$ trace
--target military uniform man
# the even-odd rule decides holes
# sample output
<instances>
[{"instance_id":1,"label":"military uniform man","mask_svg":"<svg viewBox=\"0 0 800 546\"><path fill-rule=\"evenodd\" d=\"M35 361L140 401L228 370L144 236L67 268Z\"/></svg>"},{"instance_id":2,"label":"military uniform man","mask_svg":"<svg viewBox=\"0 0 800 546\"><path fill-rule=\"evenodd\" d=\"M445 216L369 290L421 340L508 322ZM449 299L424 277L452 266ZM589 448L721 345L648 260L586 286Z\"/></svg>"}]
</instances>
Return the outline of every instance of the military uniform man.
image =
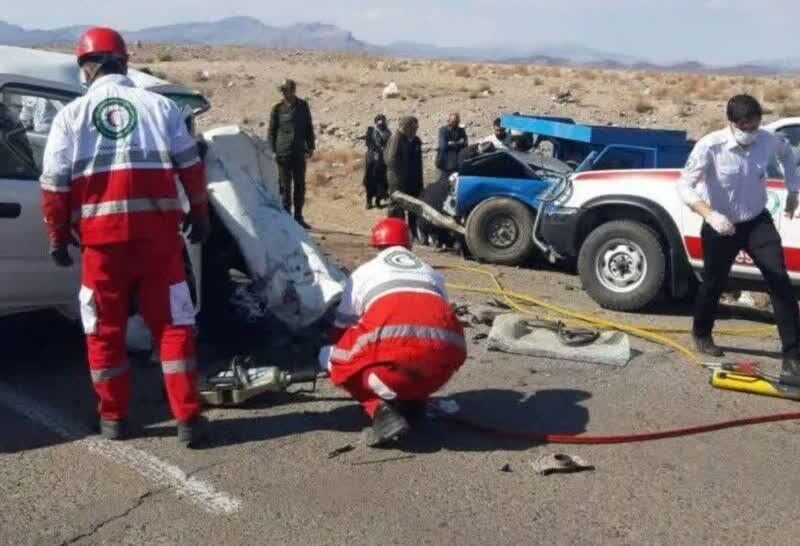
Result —
<instances>
[{"instance_id":1,"label":"military uniform man","mask_svg":"<svg viewBox=\"0 0 800 546\"><path fill-rule=\"evenodd\" d=\"M288 78L279 87L284 99L274 106L271 113L268 131L269 141L272 148L279 172L279 184L283 204L287 211L292 212L292 203L294 203L294 218L303 228L310 229L303 216L305 193L306 160L312 158L315 147L315 139L312 119L308 103L296 96L296 83Z\"/></svg>"}]
</instances>

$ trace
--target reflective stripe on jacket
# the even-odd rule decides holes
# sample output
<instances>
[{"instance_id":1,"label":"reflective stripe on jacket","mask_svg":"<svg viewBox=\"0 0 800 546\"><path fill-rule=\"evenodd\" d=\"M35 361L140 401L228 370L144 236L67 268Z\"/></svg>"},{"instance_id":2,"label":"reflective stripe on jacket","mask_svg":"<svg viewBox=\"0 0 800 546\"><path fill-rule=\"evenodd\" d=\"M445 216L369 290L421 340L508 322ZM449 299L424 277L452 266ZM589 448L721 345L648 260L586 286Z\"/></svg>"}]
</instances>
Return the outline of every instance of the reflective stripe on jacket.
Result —
<instances>
[{"instance_id":1,"label":"reflective stripe on jacket","mask_svg":"<svg viewBox=\"0 0 800 546\"><path fill-rule=\"evenodd\" d=\"M331 352L330 363L331 379L336 384L341 384L364 368L377 363L392 363L401 367L408 362L429 362L433 366L442 363L462 365L466 357L466 347L462 325L449 305L443 277L409 251L401 247L394 247L383 251L374 259L356 270L350 278L336 315L335 345Z\"/></svg>"},{"instance_id":2,"label":"reflective stripe on jacket","mask_svg":"<svg viewBox=\"0 0 800 546\"><path fill-rule=\"evenodd\" d=\"M177 232L183 214L176 184L176 174L194 210L202 213L208 207L204 168L195 142L189 133L180 110L173 102L162 96L134 86L131 80L121 75L108 75L98 79L86 95L70 103L57 114L50 133L44 155L41 183L45 221L52 241L63 242L69 238L70 223L78 229L82 244L92 245L168 236Z\"/></svg>"}]
</instances>

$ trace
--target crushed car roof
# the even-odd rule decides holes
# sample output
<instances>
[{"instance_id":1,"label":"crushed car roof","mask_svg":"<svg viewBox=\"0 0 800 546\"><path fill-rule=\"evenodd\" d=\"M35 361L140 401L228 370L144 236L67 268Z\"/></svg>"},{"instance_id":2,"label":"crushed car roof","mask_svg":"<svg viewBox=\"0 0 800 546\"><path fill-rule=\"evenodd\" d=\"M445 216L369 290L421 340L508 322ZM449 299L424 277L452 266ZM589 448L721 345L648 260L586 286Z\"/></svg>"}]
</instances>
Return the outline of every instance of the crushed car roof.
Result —
<instances>
[{"instance_id":1,"label":"crushed car roof","mask_svg":"<svg viewBox=\"0 0 800 546\"><path fill-rule=\"evenodd\" d=\"M81 88L78 66L73 55L55 52L11 46L0 46L0 74L11 74L23 77L54 82L66 86ZM132 68L129 75L136 84L142 87L149 88L173 84Z\"/></svg>"}]
</instances>

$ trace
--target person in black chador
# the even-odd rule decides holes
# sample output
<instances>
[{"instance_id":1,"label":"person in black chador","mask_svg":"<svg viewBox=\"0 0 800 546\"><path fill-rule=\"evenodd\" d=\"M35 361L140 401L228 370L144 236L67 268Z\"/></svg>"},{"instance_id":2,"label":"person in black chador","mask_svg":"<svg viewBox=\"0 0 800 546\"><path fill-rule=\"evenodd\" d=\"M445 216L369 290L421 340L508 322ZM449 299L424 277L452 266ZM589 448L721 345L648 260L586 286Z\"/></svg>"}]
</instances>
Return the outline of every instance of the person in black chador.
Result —
<instances>
[{"instance_id":1,"label":"person in black chador","mask_svg":"<svg viewBox=\"0 0 800 546\"><path fill-rule=\"evenodd\" d=\"M389 141L391 135L386 118L382 113L374 118L374 126L368 127L366 135L366 145L367 149L365 165L364 184L366 192L366 208L370 210L374 206L381 207L381 201L387 198L387 169L383 153Z\"/></svg>"}]
</instances>

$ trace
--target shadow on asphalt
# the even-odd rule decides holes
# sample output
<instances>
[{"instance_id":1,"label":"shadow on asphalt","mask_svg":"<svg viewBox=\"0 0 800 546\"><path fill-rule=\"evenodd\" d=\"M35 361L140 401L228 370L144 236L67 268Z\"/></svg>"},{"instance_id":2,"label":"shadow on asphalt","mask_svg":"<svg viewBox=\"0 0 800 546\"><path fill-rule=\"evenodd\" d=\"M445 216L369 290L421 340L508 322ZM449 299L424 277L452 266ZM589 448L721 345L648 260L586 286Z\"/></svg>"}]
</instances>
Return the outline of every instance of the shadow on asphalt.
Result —
<instances>
[{"instance_id":1,"label":"shadow on asphalt","mask_svg":"<svg viewBox=\"0 0 800 546\"><path fill-rule=\"evenodd\" d=\"M520 432L577 434L585 432L589 419L588 410L579 404L592 396L588 392L568 389L543 390L531 395L510 390L488 389L458 393L447 397L457 402L461 409L460 416L485 426ZM354 403L325 412L296 412L262 417L226 419L212 422L210 433L212 439L207 448L219 447L274 440L316 431L359 432L370 424L358 405ZM409 453L433 453L441 451L481 452L503 450L523 450L535 446L538 442L483 434L454 424L433 419L427 419L417 425L398 448ZM170 427L150 427L145 434L158 436L175 434ZM295 403L304 401L293 397L287 400L269 399L277 403ZM319 398L309 397L306 401L319 401Z\"/></svg>"},{"instance_id":2,"label":"shadow on asphalt","mask_svg":"<svg viewBox=\"0 0 800 546\"><path fill-rule=\"evenodd\" d=\"M544 434L548 433L577 434L585 432L589 419L589 410L579 404L592 397L589 392L571 389L550 389L529 393L500 389L488 389L457 393L446 397L457 402L460 408L458 417L481 426L518 433ZM477 431L455 423L433 420L428 420L412 432L402 446L404 451L415 453L431 453L441 451L475 452L524 450L542 443L534 440L511 438Z\"/></svg>"},{"instance_id":3,"label":"shadow on asphalt","mask_svg":"<svg viewBox=\"0 0 800 546\"><path fill-rule=\"evenodd\" d=\"M26 397L41 402L70 421L79 423L89 432L96 431L96 402L85 361L85 346L80 327L51 312L0 319L0 345L2 352L1 381ZM588 410L579 404L591 396L588 392L573 390L545 390L532 394L500 389L486 389L458 393L448 396L459 404L462 415L483 425L516 431L578 433L583 432L589 419ZM290 405L300 410L261 417L238 417L211 422L211 448L272 440L320 430L357 432L369 425L368 421L356 403L348 404L327 412L301 411L304 403L324 401L344 401L346 397L320 398L313 395L284 393L260 398L243 407L251 409ZM134 434L149 437L174 436L174 427L159 424L171 421L160 371L156 365L140 359L132 362L131 421ZM430 453L442 450L469 451L518 450L530 447L534 442L483 435L450 423L427 419L413 430L401 448L411 453ZM0 415L1 429L15 431L13 440L0 438L0 452L14 453L62 443L64 439L37 426L32 427L24 417L4 410Z\"/></svg>"}]
</instances>

